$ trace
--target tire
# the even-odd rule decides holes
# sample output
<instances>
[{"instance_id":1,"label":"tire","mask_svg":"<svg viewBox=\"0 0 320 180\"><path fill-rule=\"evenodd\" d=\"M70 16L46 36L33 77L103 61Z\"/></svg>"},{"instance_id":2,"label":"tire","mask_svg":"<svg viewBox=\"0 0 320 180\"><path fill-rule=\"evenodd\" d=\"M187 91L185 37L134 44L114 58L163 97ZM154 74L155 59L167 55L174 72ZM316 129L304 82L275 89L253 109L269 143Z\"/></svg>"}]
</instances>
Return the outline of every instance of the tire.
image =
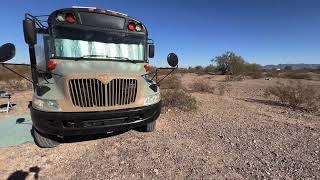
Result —
<instances>
[{"instance_id":1,"label":"tire","mask_svg":"<svg viewBox=\"0 0 320 180\"><path fill-rule=\"evenodd\" d=\"M156 120L153 121L143 126L138 128L137 130L141 132L153 132L156 128Z\"/></svg>"},{"instance_id":2,"label":"tire","mask_svg":"<svg viewBox=\"0 0 320 180\"><path fill-rule=\"evenodd\" d=\"M33 127L32 130L32 132L36 145L42 148L51 148L55 147L59 145L59 142L56 141L44 136L41 134Z\"/></svg>"}]
</instances>

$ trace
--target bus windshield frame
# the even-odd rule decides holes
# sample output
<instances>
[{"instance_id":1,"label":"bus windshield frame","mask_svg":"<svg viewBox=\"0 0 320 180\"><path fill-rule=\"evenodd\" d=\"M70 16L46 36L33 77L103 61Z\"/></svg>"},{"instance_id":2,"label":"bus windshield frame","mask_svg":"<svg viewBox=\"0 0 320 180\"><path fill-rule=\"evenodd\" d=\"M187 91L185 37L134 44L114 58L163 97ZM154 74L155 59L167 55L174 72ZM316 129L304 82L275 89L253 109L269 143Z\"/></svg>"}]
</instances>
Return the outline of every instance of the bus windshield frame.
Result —
<instances>
[{"instance_id":1,"label":"bus windshield frame","mask_svg":"<svg viewBox=\"0 0 320 180\"><path fill-rule=\"evenodd\" d=\"M142 34L138 34L114 31L112 30L94 30L85 28L73 27L56 26L52 28L50 35L49 50L51 56L50 58L58 59L79 60L90 60L121 61L128 60L142 63L147 62L147 36Z\"/></svg>"}]
</instances>

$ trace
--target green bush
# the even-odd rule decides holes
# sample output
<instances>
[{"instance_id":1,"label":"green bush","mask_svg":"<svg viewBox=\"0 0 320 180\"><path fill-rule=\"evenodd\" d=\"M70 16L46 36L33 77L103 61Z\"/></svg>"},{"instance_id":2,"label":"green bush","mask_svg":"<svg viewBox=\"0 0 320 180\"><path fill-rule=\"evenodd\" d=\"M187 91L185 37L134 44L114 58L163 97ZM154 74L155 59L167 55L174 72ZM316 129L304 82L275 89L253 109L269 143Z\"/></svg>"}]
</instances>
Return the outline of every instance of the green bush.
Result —
<instances>
[{"instance_id":1,"label":"green bush","mask_svg":"<svg viewBox=\"0 0 320 180\"><path fill-rule=\"evenodd\" d=\"M253 64L247 63L246 62L242 57L237 55L233 52L227 52L219 56L217 56L210 61L214 62L218 66L215 68L223 73L221 74L226 74L236 76L242 75L245 76L249 76L256 79L262 77L263 75L261 70L261 66L257 64Z\"/></svg>"}]
</instances>

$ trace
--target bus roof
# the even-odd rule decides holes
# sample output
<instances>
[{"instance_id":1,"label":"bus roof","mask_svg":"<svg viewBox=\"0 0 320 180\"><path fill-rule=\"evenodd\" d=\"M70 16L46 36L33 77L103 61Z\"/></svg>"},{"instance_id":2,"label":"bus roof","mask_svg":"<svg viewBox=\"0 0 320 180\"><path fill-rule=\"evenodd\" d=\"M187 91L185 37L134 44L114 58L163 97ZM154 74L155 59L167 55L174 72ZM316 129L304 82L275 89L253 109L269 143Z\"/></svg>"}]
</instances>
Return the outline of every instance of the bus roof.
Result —
<instances>
[{"instance_id":1,"label":"bus roof","mask_svg":"<svg viewBox=\"0 0 320 180\"><path fill-rule=\"evenodd\" d=\"M110 10L106 10L98 9L94 7L79 7L77 6L73 8L68 8L60 9L55 11L50 14L48 20L48 24L53 26L62 25L68 25L68 19L67 16L72 15L73 19L69 24L75 26L73 27L79 26L77 27L84 26L89 26L99 28L104 28L118 30L128 31L128 25L133 22L136 26L140 26L142 27L140 31L131 30L130 33L138 33L147 34L146 27L139 21L125 14Z\"/></svg>"}]
</instances>

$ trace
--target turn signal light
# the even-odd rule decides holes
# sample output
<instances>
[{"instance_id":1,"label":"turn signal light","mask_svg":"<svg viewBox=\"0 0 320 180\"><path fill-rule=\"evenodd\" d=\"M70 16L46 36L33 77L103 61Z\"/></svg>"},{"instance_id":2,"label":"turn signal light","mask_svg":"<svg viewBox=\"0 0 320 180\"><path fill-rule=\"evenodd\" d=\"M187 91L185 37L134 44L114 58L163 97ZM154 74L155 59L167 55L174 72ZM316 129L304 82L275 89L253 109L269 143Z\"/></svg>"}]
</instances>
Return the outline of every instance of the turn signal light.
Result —
<instances>
[{"instance_id":1,"label":"turn signal light","mask_svg":"<svg viewBox=\"0 0 320 180\"><path fill-rule=\"evenodd\" d=\"M49 60L47 64L47 67L49 71L51 71L55 69L57 65L57 62L53 60Z\"/></svg>"},{"instance_id":2,"label":"turn signal light","mask_svg":"<svg viewBox=\"0 0 320 180\"><path fill-rule=\"evenodd\" d=\"M147 72L151 70L151 66L149 64L145 64L144 67Z\"/></svg>"}]
</instances>

